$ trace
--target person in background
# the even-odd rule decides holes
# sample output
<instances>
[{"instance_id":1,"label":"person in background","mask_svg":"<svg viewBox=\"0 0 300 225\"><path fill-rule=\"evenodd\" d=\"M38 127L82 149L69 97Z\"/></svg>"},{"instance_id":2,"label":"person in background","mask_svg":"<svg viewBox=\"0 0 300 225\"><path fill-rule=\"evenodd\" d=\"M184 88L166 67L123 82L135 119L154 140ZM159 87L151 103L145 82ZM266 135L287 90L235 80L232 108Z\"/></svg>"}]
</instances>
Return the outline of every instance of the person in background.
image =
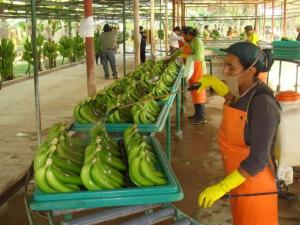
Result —
<instances>
[{"instance_id":1,"label":"person in background","mask_svg":"<svg viewBox=\"0 0 300 225\"><path fill-rule=\"evenodd\" d=\"M176 26L173 30L169 36L169 42L170 50L170 54L171 54L178 50L179 48L179 41L183 41L184 40L183 37L180 36L181 31L179 26Z\"/></svg>"},{"instance_id":2,"label":"person in background","mask_svg":"<svg viewBox=\"0 0 300 225\"><path fill-rule=\"evenodd\" d=\"M209 26L207 25L204 26L203 37L204 41L211 39L210 38L211 32L209 30Z\"/></svg>"},{"instance_id":3,"label":"person in background","mask_svg":"<svg viewBox=\"0 0 300 225\"><path fill-rule=\"evenodd\" d=\"M101 48L100 31L100 27L97 27L96 31L94 35L94 47L95 57L96 65L99 65L98 60L100 57L100 62L102 66Z\"/></svg>"},{"instance_id":4,"label":"person in background","mask_svg":"<svg viewBox=\"0 0 300 225\"><path fill-rule=\"evenodd\" d=\"M115 29L111 30L109 24L105 24L103 28L103 31L100 37L101 42L102 58L102 63L104 71L105 79L109 79L110 75L109 74L108 63L109 63L111 67L112 73L114 79L118 79L118 73L115 56L117 48L116 42L117 40L117 29Z\"/></svg>"},{"instance_id":5,"label":"person in background","mask_svg":"<svg viewBox=\"0 0 300 225\"><path fill-rule=\"evenodd\" d=\"M228 39L232 39L233 35L232 27L229 27L227 33L227 37Z\"/></svg>"},{"instance_id":6,"label":"person in background","mask_svg":"<svg viewBox=\"0 0 300 225\"><path fill-rule=\"evenodd\" d=\"M296 39L298 41L300 41L300 24L297 28L298 35Z\"/></svg>"},{"instance_id":7,"label":"person in background","mask_svg":"<svg viewBox=\"0 0 300 225\"><path fill-rule=\"evenodd\" d=\"M246 41L247 41L256 45L257 47L258 45L258 43L259 39L257 33L256 33L251 25L248 25L244 27L245 32L247 37Z\"/></svg>"},{"instance_id":8,"label":"person in background","mask_svg":"<svg viewBox=\"0 0 300 225\"><path fill-rule=\"evenodd\" d=\"M147 41L146 35L142 26L139 26L139 31L141 36L140 49L140 59L141 63L144 63L146 59L146 39Z\"/></svg>"},{"instance_id":9,"label":"person in background","mask_svg":"<svg viewBox=\"0 0 300 225\"><path fill-rule=\"evenodd\" d=\"M192 76L188 80L189 85L191 86L195 83L202 77L203 73L206 73L206 68L204 52L204 47L203 43L199 37L197 31L188 25L187 27L184 27L182 31L185 42L184 46L172 54L168 60L173 60L179 56L183 55L188 58L189 56L194 62L194 68ZM196 89L195 91L191 91L192 100L194 105L194 109L195 111L193 115L188 117L189 121L190 119L194 125L198 125L206 123L207 121L205 117L205 112L206 94L205 90L198 93Z\"/></svg>"},{"instance_id":10,"label":"person in background","mask_svg":"<svg viewBox=\"0 0 300 225\"><path fill-rule=\"evenodd\" d=\"M183 38L183 40L179 40L178 42L179 48L183 47L184 45L184 40L182 30L187 26L183 25L181 29L181 31L179 35L179 36Z\"/></svg>"},{"instance_id":11,"label":"person in background","mask_svg":"<svg viewBox=\"0 0 300 225\"><path fill-rule=\"evenodd\" d=\"M238 42L223 51L227 53L224 59L224 67L223 72L226 85L214 76L208 75L204 75L198 83L200 87L199 92L204 88L212 87L220 95L225 97L225 103L223 107L223 117L218 136L219 145L225 171L225 178L214 185L210 186L200 193L198 200L199 206L206 208L210 207L219 199L227 193L236 197L230 198L231 209L233 220L233 225L278 225L278 200L277 187L275 179L275 173L271 158L273 154L276 133L280 120L280 107L274 96L274 92L257 78L259 73L270 71L273 61L271 51L267 50L262 50L254 44L247 42Z\"/></svg>"}]
</instances>

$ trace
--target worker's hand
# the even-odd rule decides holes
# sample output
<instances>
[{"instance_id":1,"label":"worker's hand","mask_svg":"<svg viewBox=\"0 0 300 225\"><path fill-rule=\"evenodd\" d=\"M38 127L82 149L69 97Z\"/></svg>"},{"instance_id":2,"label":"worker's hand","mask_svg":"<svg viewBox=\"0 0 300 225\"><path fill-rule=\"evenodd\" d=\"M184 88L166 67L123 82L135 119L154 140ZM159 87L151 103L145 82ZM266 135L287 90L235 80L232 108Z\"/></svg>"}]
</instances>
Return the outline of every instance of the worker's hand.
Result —
<instances>
[{"instance_id":1,"label":"worker's hand","mask_svg":"<svg viewBox=\"0 0 300 225\"><path fill-rule=\"evenodd\" d=\"M213 185L209 187L208 187L202 192L201 193L198 198L198 205L201 207L205 208L209 208L213 205L215 201L219 199L224 195L226 194L226 193L219 184L215 184L217 185Z\"/></svg>"},{"instance_id":2,"label":"worker's hand","mask_svg":"<svg viewBox=\"0 0 300 225\"><path fill-rule=\"evenodd\" d=\"M219 79L215 76L211 75L203 75L202 78L198 79L200 80L197 82L201 84L199 90L198 88L198 93L202 91L207 88L211 87L217 94L221 96L225 96L229 91L229 89L226 84L225 84Z\"/></svg>"},{"instance_id":3,"label":"worker's hand","mask_svg":"<svg viewBox=\"0 0 300 225\"><path fill-rule=\"evenodd\" d=\"M198 204L200 207L207 208L211 207L214 203L215 201L219 199L228 192L241 184L246 180L245 177L242 176L238 170L235 170L220 182L207 188L202 192L200 194L198 198Z\"/></svg>"},{"instance_id":4,"label":"worker's hand","mask_svg":"<svg viewBox=\"0 0 300 225\"><path fill-rule=\"evenodd\" d=\"M166 64L168 64L171 60L172 62L172 58L169 56L165 56L167 57L163 58L163 62Z\"/></svg>"}]
</instances>

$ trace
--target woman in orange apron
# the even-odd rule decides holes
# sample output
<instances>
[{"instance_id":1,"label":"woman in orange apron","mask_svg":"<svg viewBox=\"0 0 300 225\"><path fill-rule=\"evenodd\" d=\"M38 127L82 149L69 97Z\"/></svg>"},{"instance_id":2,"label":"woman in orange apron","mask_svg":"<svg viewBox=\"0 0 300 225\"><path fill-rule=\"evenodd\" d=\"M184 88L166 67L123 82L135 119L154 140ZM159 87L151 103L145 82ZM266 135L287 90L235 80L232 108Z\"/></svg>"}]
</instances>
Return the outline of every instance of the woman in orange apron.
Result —
<instances>
[{"instance_id":1,"label":"woman in orange apron","mask_svg":"<svg viewBox=\"0 0 300 225\"><path fill-rule=\"evenodd\" d=\"M222 121L218 136L218 140L223 161L225 173L226 177L218 183L207 188L199 195L198 202L199 206L206 208L212 206L215 201L219 199L227 193L231 196L230 201L233 220L233 225L278 225L277 198L277 188L275 180L275 175L270 158L275 137L276 130L280 121L280 109L274 97L272 90L262 83L258 78L259 73L269 71L273 62L270 52L264 52L254 45L246 42L240 42L232 45L226 50L227 54L225 58L224 72L225 82L231 92L225 95L225 99L231 99L231 101L225 101Z\"/></svg>"},{"instance_id":2,"label":"woman in orange apron","mask_svg":"<svg viewBox=\"0 0 300 225\"><path fill-rule=\"evenodd\" d=\"M203 73L206 73L206 68L204 52L204 47L201 39L197 37L197 30L191 27L187 26L188 27L183 27L182 31L182 35L185 41L184 46L182 47L170 56L172 60L173 59L180 55L184 55L184 57L192 57L194 64L194 70L192 76L188 80L190 86L198 82L198 80L202 77ZM193 124L202 124L206 122L205 115L205 111L206 95L205 90L198 92L195 90L191 92L192 100L194 105L195 113L191 116L187 117L193 121Z\"/></svg>"}]
</instances>

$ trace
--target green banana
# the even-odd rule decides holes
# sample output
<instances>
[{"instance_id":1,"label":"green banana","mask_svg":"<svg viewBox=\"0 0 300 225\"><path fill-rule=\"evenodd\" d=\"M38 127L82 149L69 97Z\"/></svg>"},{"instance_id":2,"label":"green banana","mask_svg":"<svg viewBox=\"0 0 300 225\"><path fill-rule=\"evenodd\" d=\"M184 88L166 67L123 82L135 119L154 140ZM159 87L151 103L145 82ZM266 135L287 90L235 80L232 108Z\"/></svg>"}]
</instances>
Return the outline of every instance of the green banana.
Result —
<instances>
[{"instance_id":1,"label":"green banana","mask_svg":"<svg viewBox=\"0 0 300 225\"><path fill-rule=\"evenodd\" d=\"M141 124L140 117L141 110L137 111L136 111L133 116L133 120L135 124Z\"/></svg>"},{"instance_id":2,"label":"green banana","mask_svg":"<svg viewBox=\"0 0 300 225\"><path fill-rule=\"evenodd\" d=\"M98 154L99 157L107 163L114 168L118 170L125 170L126 168L122 160L114 156L108 152L104 150L101 150Z\"/></svg>"},{"instance_id":3,"label":"green banana","mask_svg":"<svg viewBox=\"0 0 300 225\"><path fill-rule=\"evenodd\" d=\"M76 155L76 157L83 159L84 153L84 149L85 147L78 146L74 145L65 138L62 140L61 138L60 144L63 149L67 149L65 150L72 153L70 154Z\"/></svg>"},{"instance_id":4,"label":"green banana","mask_svg":"<svg viewBox=\"0 0 300 225\"><path fill-rule=\"evenodd\" d=\"M81 105L82 104L77 104L79 105L76 105L74 109L74 114L73 112L75 120L80 123L85 124L90 122L88 121L84 118L82 117L80 113Z\"/></svg>"},{"instance_id":5,"label":"green banana","mask_svg":"<svg viewBox=\"0 0 300 225\"><path fill-rule=\"evenodd\" d=\"M150 163L152 163L150 158L146 156L146 153L142 158L140 164L140 170L143 176L150 180L151 181L156 185L166 185L168 183L166 179L158 176L156 174L153 170L153 166L150 165Z\"/></svg>"},{"instance_id":6,"label":"green banana","mask_svg":"<svg viewBox=\"0 0 300 225\"><path fill-rule=\"evenodd\" d=\"M88 163L83 166L80 175L81 179L84 186L89 190L93 191L97 190L101 190L102 188L102 187L96 184L93 180L91 176L91 169L93 165L92 161L91 163Z\"/></svg>"},{"instance_id":7,"label":"green banana","mask_svg":"<svg viewBox=\"0 0 300 225\"><path fill-rule=\"evenodd\" d=\"M120 187L120 185L115 183L110 180L109 179L103 172L103 171L99 169L99 160L96 160L93 164L91 171L91 175L96 184L104 188L105 189L115 189Z\"/></svg>"},{"instance_id":8,"label":"green banana","mask_svg":"<svg viewBox=\"0 0 300 225\"><path fill-rule=\"evenodd\" d=\"M98 165L99 169L107 176L115 182L121 186L125 185L124 178L123 174L121 173L117 170L112 167L104 161L100 159L101 164L100 162Z\"/></svg>"},{"instance_id":9,"label":"green banana","mask_svg":"<svg viewBox=\"0 0 300 225\"><path fill-rule=\"evenodd\" d=\"M56 150L56 146L52 145L52 146L49 147L51 148L47 148L47 146L44 146L43 151L41 147L39 151L36 155L34 161L34 171L35 171L40 168L44 166L45 165L48 158L50 154Z\"/></svg>"},{"instance_id":10,"label":"green banana","mask_svg":"<svg viewBox=\"0 0 300 225\"><path fill-rule=\"evenodd\" d=\"M54 165L63 170L71 172L76 174L80 174L81 168L82 166L76 163L74 163L67 159L63 159L58 156L56 152L53 153L52 157Z\"/></svg>"},{"instance_id":11,"label":"green banana","mask_svg":"<svg viewBox=\"0 0 300 225\"><path fill-rule=\"evenodd\" d=\"M60 181L64 183L69 184L82 185L82 183L80 177L80 176L68 173L64 171L53 165L51 165L52 171L56 178Z\"/></svg>"},{"instance_id":12,"label":"green banana","mask_svg":"<svg viewBox=\"0 0 300 225\"><path fill-rule=\"evenodd\" d=\"M74 163L78 163L76 164L81 165L83 164L83 158L81 157L79 157L74 154L71 154L73 153L66 150L67 149L62 148L62 146L63 145L59 144L57 146L57 151L56 151L58 155L60 158L69 160Z\"/></svg>"},{"instance_id":13,"label":"green banana","mask_svg":"<svg viewBox=\"0 0 300 225\"><path fill-rule=\"evenodd\" d=\"M49 164L47 163L51 164L47 167L46 172L46 179L49 185L54 189L59 192L72 192L80 190L79 188L71 188L71 187L66 185L57 179L52 171L52 166L51 168L52 160L53 159L47 159L50 160L46 163Z\"/></svg>"},{"instance_id":14,"label":"green banana","mask_svg":"<svg viewBox=\"0 0 300 225\"><path fill-rule=\"evenodd\" d=\"M46 172L47 166L45 162L44 166L41 167L36 170L34 170L34 176L35 182L37 186L42 192L49 193L53 193L57 192L56 190L51 187L48 183L46 179Z\"/></svg>"},{"instance_id":15,"label":"green banana","mask_svg":"<svg viewBox=\"0 0 300 225\"><path fill-rule=\"evenodd\" d=\"M82 104L79 110L79 113L82 118L90 123L95 123L97 122L93 116L92 112L91 114L89 107L88 109L88 104L84 103L85 104Z\"/></svg>"},{"instance_id":16,"label":"green banana","mask_svg":"<svg viewBox=\"0 0 300 225\"><path fill-rule=\"evenodd\" d=\"M144 110L140 112L139 117L140 115L140 120L142 124L151 124L151 121L147 119L146 114L145 116L145 111Z\"/></svg>"},{"instance_id":17,"label":"green banana","mask_svg":"<svg viewBox=\"0 0 300 225\"><path fill-rule=\"evenodd\" d=\"M140 170L141 156L137 156L139 157L134 158L130 164L129 165L129 176L132 182L136 185L141 187L144 186L154 186L154 183L148 179L142 176L142 175L140 172Z\"/></svg>"}]
</instances>

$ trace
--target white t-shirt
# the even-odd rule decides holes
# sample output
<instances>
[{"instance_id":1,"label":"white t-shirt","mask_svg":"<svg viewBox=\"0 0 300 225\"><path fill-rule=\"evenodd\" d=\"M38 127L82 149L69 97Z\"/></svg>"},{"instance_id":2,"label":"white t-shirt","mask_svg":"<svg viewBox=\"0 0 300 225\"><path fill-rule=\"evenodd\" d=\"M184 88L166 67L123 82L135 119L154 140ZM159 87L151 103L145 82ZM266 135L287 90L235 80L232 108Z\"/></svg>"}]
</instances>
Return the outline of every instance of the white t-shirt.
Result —
<instances>
[{"instance_id":1,"label":"white t-shirt","mask_svg":"<svg viewBox=\"0 0 300 225\"><path fill-rule=\"evenodd\" d=\"M184 39L176 34L173 30L172 32L169 36L169 43L170 47L172 47L179 48L179 44L178 41L183 41Z\"/></svg>"}]
</instances>

